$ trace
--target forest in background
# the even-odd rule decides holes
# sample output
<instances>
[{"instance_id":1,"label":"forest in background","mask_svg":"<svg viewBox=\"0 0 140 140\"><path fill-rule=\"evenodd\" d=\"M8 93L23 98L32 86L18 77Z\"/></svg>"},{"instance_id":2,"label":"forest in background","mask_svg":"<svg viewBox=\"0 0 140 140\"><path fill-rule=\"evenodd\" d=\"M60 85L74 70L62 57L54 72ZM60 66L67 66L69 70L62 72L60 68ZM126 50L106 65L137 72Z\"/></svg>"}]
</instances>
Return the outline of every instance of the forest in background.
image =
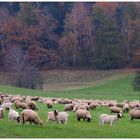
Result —
<instances>
[{"instance_id":1,"label":"forest in background","mask_svg":"<svg viewBox=\"0 0 140 140\"><path fill-rule=\"evenodd\" d=\"M24 2L1 2L0 5L0 67L4 69L7 65L11 65L12 70L14 71L16 66L16 71L23 69L26 65L30 63L30 68L32 72L32 65L40 70L45 69L72 68L82 68L105 69L112 69L128 67L135 68L140 68L140 2Z\"/></svg>"}]
</instances>

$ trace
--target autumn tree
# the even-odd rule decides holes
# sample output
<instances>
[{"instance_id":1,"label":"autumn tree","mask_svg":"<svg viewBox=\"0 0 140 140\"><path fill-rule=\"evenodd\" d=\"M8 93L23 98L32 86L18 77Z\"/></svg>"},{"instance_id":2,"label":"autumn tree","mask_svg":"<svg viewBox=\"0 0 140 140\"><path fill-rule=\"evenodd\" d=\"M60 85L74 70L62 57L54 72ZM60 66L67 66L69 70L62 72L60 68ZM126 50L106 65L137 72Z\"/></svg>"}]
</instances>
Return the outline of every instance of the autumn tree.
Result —
<instances>
[{"instance_id":1,"label":"autumn tree","mask_svg":"<svg viewBox=\"0 0 140 140\"><path fill-rule=\"evenodd\" d=\"M85 7L84 3L74 3L74 4L71 11L67 14L66 15L64 29L64 31L61 37L60 36L59 44L61 48L63 60L64 64L68 66L75 66L73 67L80 66L90 66L91 63L90 60L92 56L94 50L93 31L93 27L90 16L89 16L86 8Z\"/></svg>"},{"instance_id":2,"label":"autumn tree","mask_svg":"<svg viewBox=\"0 0 140 140\"><path fill-rule=\"evenodd\" d=\"M98 7L94 7L93 12L93 21L95 28L95 41L96 39L95 47L95 51L93 59L93 64L95 68L102 69L106 69L123 67L126 63L126 53L125 49L126 47L124 42L125 42L123 34L120 32L118 27L114 19L108 14L104 13L104 11L102 8Z\"/></svg>"}]
</instances>

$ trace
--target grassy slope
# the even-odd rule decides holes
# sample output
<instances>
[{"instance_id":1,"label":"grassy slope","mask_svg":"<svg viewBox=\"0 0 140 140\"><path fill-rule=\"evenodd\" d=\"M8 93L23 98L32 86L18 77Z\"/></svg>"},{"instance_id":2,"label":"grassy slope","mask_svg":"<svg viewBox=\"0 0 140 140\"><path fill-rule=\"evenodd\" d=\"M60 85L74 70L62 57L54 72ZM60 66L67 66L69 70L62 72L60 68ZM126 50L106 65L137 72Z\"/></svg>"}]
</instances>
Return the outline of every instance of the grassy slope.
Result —
<instances>
[{"instance_id":1,"label":"grassy slope","mask_svg":"<svg viewBox=\"0 0 140 140\"><path fill-rule=\"evenodd\" d=\"M14 94L31 95L35 96L37 95L41 96L54 97L59 97L76 98L80 98L91 99L89 98L96 99L116 99L121 100L126 99L130 100L135 99L140 99L139 92L137 91L133 91L131 84L131 83L133 79L134 75L133 73L131 74L124 74L114 77L110 79L107 79L103 81L99 81L91 85L91 83L85 87L81 86L81 88L78 87L74 89L73 88L71 89L58 90L58 92L55 88L55 90L46 91L36 90L32 90L28 89L18 88L7 86L0 85L0 91L2 91L8 93Z\"/></svg>"}]
</instances>

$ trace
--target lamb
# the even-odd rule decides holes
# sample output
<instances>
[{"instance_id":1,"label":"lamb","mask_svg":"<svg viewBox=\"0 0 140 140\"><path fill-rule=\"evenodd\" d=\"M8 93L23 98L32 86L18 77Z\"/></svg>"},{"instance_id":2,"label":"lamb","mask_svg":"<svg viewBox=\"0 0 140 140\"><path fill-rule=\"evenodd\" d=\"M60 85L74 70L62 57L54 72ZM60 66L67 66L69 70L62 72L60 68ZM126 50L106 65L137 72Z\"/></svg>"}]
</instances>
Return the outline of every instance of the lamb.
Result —
<instances>
[{"instance_id":1,"label":"lamb","mask_svg":"<svg viewBox=\"0 0 140 140\"><path fill-rule=\"evenodd\" d=\"M29 108L30 109L34 110L38 110L37 104L33 101L29 101L27 105Z\"/></svg>"},{"instance_id":2,"label":"lamb","mask_svg":"<svg viewBox=\"0 0 140 140\"><path fill-rule=\"evenodd\" d=\"M66 104L64 107L64 111L72 111L73 110L74 104Z\"/></svg>"},{"instance_id":3,"label":"lamb","mask_svg":"<svg viewBox=\"0 0 140 140\"><path fill-rule=\"evenodd\" d=\"M10 108L8 116L8 119L15 120L19 123L20 121L20 117L18 112L14 110L13 110Z\"/></svg>"},{"instance_id":4,"label":"lamb","mask_svg":"<svg viewBox=\"0 0 140 140\"><path fill-rule=\"evenodd\" d=\"M36 125L42 125L43 123L38 114L38 113L30 109L24 109L21 113L21 118L24 125L26 121L30 121L30 125L32 122Z\"/></svg>"},{"instance_id":5,"label":"lamb","mask_svg":"<svg viewBox=\"0 0 140 140\"><path fill-rule=\"evenodd\" d=\"M59 112L56 110L54 111L52 111L48 112L48 117L46 123L49 121L54 121L60 123L58 124L66 123L67 123L67 122L69 115L67 112Z\"/></svg>"},{"instance_id":6,"label":"lamb","mask_svg":"<svg viewBox=\"0 0 140 140\"><path fill-rule=\"evenodd\" d=\"M140 119L140 110L131 110L129 113L131 119L133 122L133 119Z\"/></svg>"},{"instance_id":7,"label":"lamb","mask_svg":"<svg viewBox=\"0 0 140 140\"><path fill-rule=\"evenodd\" d=\"M112 113L122 113L122 109L118 107L114 106L112 107L110 107L111 114Z\"/></svg>"},{"instance_id":8,"label":"lamb","mask_svg":"<svg viewBox=\"0 0 140 140\"><path fill-rule=\"evenodd\" d=\"M16 109L20 108L24 109L28 109L29 108L26 103L18 101L16 101L15 104Z\"/></svg>"},{"instance_id":9,"label":"lamb","mask_svg":"<svg viewBox=\"0 0 140 140\"><path fill-rule=\"evenodd\" d=\"M104 123L110 123L110 126L114 126L113 125L118 119L123 117L124 116L120 113L118 113L115 115L101 114L99 118L99 125L102 125L103 127Z\"/></svg>"},{"instance_id":10,"label":"lamb","mask_svg":"<svg viewBox=\"0 0 140 140\"><path fill-rule=\"evenodd\" d=\"M1 118L5 117L3 115L4 109L2 108L0 108L0 118Z\"/></svg>"},{"instance_id":11,"label":"lamb","mask_svg":"<svg viewBox=\"0 0 140 140\"><path fill-rule=\"evenodd\" d=\"M82 109L78 109L76 112L76 116L78 121L80 121L81 117L85 122L86 119L89 123L91 120L91 115L89 111L87 110Z\"/></svg>"}]
</instances>

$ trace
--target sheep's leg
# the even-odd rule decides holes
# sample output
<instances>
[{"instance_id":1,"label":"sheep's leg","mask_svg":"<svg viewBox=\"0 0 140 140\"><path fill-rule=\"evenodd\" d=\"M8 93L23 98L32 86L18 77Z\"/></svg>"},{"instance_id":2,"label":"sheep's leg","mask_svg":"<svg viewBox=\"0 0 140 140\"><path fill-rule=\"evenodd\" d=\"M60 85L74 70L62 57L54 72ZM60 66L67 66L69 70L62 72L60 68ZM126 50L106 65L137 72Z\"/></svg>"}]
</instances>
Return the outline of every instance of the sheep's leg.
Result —
<instances>
[{"instance_id":1,"label":"sheep's leg","mask_svg":"<svg viewBox=\"0 0 140 140\"><path fill-rule=\"evenodd\" d=\"M78 121L80 121L80 118L77 118Z\"/></svg>"},{"instance_id":2,"label":"sheep's leg","mask_svg":"<svg viewBox=\"0 0 140 140\"><path fill-rule=\"evenodd\" d=\"M133 117L132 116L131 121L133 121Z\"/></svg>"},{"instance_id":3,"label":"sheep's leg","mask_svg":"<svg viewBox=\"0 0 140 140\"><path fill-rule=\"evenodd\" d=\"M112 127L113 126L113 122L110 122L110 126Z\"/></svg>"},{"instance_id":4,"label":"sheep's leg","mask_svg":"<svg viewBox=\"0 0 140 140\"><path fill-rule=\"evenodd\" d=\"M101 121L99 121L99 126L101 126Z\"/></svg>"}]
</instances>

